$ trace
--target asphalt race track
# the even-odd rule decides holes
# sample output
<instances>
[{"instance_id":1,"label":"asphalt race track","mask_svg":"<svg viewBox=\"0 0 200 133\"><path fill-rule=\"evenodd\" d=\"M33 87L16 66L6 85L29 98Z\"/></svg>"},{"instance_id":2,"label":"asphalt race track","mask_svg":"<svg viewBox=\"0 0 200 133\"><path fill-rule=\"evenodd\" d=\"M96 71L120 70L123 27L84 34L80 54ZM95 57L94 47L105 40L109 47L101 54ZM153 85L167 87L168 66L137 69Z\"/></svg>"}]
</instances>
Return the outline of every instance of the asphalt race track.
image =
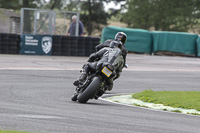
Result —
<instances>
[{"instance_id":1,"label":"asphalt race track","mask_svg":"<svg viewBox=\"0 0 200 133\"><path fill-rule=\"evenodd\" d=\"M101 100L91 100L86 104L80 104L76 102L72 102L70 98L74 91L73 81L78 78L80 69L88 57L44 56L5 55L0 55L0 130L12 130L33 132L42 133L200 133L200 116L195 116L161 111L157 111L134 106L132 107L111 103ZM113 90L105 95L115 95L140 92L144 90L151 89L157 91L163 90L178 91L200 91L200 59L191 57L154 56L144 55L128 54L127 61L129 68L124 70L120 78L115 82Z\"/></svg>"}]
</instances>

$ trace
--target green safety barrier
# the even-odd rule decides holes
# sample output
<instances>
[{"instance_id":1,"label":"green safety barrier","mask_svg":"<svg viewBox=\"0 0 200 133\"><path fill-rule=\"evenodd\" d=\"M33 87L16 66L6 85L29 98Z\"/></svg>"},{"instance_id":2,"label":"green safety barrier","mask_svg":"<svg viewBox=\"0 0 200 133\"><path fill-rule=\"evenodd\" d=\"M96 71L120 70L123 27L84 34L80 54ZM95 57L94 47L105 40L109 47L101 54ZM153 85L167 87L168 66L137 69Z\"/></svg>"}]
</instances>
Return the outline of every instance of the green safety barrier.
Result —
<instances>
[{"instance_id":1,"label":"green safety barrier","mask_svg":"<svg viewBox=\"0 0 200 133\"><path fill-rule=\"evenodd\" d=\"M197 56L200 57L200 37L199 35L196 42L197 44Z\"/></svg>"},{"instance_id":2,"label":"green safety barrier","mask_svg":"<svg viewBox=\"0 0 200 133\"><path fill-rule=\"evenodd\" d=\"M167 51L181 53L191 55L196 55L197 52L196 47L196 40L198 37L198 35L196 34L187 33L183 32L164 32L154 31L152 32L153 42L153 52L162 51Z\"/></svg>"},{"instance_id":3,"label":"green safety barrier","mask_svg":"<svg viewBox=\"0 0 200 133\"><path fill-rule=\"evenodd\" d=\"M147 30L138 29L124 28L111 26L109 27L105 27L102 32L101 42L103 42L109 39L114 39L116 33L118 32L122 32L126 33L127 37L127 43L126 41L125 45L128 51L143 53L147 53L151 54L152 50L152 39L151 32Z\"/></svg>"}]
</instances>

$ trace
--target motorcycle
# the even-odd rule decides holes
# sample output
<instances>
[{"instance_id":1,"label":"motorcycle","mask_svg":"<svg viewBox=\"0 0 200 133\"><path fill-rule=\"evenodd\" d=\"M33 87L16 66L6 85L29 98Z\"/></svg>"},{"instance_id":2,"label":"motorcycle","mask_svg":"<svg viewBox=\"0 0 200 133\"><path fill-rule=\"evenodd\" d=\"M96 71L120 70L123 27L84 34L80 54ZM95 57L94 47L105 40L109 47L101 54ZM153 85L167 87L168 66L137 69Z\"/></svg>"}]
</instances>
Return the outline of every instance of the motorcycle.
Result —
<instances>
[{"instance_id":1,"label":"motorcycle","mask_svg":"<svg viewBox=\"0 0 200 133\"><path fill-rule=\"evenodd\" d=\"M90 99L99 99L97 98L104 94L106 86L106 80L109 78L113 78L116 74L112 65L107 63L104 63L98 67L95 73L89 73L86 79L83 83L78 85L76 89L76 90L71 98L72 101L78 101L80 103L85 103Z\"/></svg>"}]
</instances>

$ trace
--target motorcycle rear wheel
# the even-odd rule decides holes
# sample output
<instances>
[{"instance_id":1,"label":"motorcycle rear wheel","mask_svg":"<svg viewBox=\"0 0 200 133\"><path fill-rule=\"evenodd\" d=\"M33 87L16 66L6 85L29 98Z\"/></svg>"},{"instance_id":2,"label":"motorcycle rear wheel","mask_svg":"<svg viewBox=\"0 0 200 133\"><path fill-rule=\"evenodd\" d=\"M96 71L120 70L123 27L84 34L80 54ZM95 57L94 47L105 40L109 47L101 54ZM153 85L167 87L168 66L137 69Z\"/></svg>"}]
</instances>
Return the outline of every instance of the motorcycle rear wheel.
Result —
<instances>
[{"instance_id":1,"label":"motorcycle rear wheel","mask_svg":"<svg viewBox=\"0 0 200 133\"><path fill-rule=\"evenodd\" d=\"M94 78L87 88L80 94L78 95L77 99L79 103L85 103L91 98L93 98L96 93L99 89L102 83L102 81L100 77L94 77Z\"/></svg>"}]
</instances>

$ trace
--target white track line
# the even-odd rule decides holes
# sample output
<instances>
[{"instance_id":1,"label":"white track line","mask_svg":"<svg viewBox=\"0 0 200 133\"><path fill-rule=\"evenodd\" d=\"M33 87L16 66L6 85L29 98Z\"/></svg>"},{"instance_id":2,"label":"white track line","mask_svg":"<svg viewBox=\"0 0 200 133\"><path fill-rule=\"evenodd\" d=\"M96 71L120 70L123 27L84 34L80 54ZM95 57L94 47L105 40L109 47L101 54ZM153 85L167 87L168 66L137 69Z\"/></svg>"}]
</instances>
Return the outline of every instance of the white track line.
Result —
<instances>
[{"instance_id":1,"label":"white track line","mask_svg":"<svg viewBox=\"0 0 200 133\"><path fill-rule=\"evenodd\" d=\"M29 114L31 115L25 114L19 114L17 115L13 115L17 117L27 118L40 119L62 119L64 118L56 116L42 115L33 115Z\"/></svg>"}]
</instances>

